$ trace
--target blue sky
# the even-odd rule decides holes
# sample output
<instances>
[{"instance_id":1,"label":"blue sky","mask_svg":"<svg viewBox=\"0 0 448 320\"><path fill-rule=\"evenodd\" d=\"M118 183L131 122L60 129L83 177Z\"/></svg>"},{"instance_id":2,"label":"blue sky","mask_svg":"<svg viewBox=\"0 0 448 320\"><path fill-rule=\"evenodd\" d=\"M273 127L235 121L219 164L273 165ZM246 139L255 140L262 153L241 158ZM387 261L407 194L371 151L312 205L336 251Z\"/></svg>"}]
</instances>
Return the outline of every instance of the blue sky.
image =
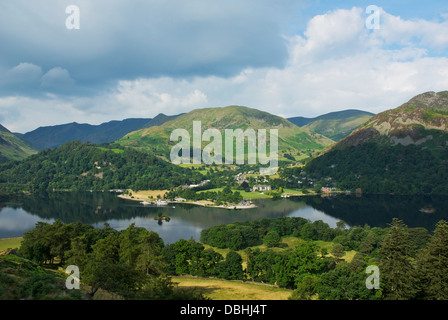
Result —
<instances>
[{"instance_id":1,"label":"blue sky","mask_svg":"<svg viewBox=\"0 0 448 320\"><path fill-rule=\"evenodd\" d=\"M0 2L0 123L14 132L26 132L42 126L73 122L97 124L108 121L137 117L154 117L159 113L176 114L198 108L221 107L233 104L256 108L286 117L297 116L316 116L328 112L355 108L376 113L396 107L422 92L448 90L448 5L446 1L399 1L271 0L135 0L131 1L83 0L18 0ZM379 8L380 30L369 30L364 23L369 16L365 9L372 4ZM80 15L80 29L68 30L65 22L69 16L65 11L69 5L78 6Z\"/></svg>"}]
</instances>

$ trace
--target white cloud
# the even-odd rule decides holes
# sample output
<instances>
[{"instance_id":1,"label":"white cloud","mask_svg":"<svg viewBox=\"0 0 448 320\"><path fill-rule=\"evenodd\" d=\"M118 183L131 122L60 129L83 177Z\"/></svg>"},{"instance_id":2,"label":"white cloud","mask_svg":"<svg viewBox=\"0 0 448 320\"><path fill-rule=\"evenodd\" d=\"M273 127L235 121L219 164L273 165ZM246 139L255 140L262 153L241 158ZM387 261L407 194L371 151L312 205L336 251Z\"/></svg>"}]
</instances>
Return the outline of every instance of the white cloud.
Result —
<instances>
[{"instance_id":1,"label":"white cloud","mask_svg":"<svg viewBox=\"0 0 448 320\"><path fill-rule=\"evenodd\" d=\"M320 55L324 54L325 57L335 57L335 52L347 54L349 49L352 52L357 49L358 45L362 45L365 40L366 29L364 27L364 19L362 15L362 9L354 7L350 10L336 10L330 13L316 16L310 20L305 32L306 44L303 49L310 54L316 55Z\"/></svg>"},{"instance_id":2,"label":"white cloud","mask_svg":"<svg viewBox=\"0 0 448 320\"><path fill-rule=\"evenodd\" d=\"M50 70L44 75L43 75L41 79L41 83L42 87L47 88L72 86L75 82L71 77L68 71L65 69L59 67L55 67Z\"/></svg>"},{"instance_id":3,"label":"white cloud","mask_svg":"<svg viewBox=\"0 0 448 320\"><path fill-rule=\"evenodd\" d=\"M8 91L12 89L26 91L35 90L39 85L42 74L42 69L38 66L31 63L23 62L11 68L0 73L0 91Z\"/></svg>"},{"instance_id":4,"label":"white cloud","mask_svg":"<svg viewBox=\"0 0 448 320\"><path fill-rule=\"evenodd\" d=\"M363 8L354 8L347 10L336 10L313 17L308 23L306 31L301 35L285 37L288 45L289 59L283 68L266 67L262 68L247 67L232 77L213 75L187 78L175 77L142 78L119 81L114 89L103 91L92 97L73 97L68 102L56 96L45 100L35 99L0 99L0 115L4 124L22 132L34 129L37 119L44 124L55 124L76 121L96 124L115 119L134 117L154 117L159 113L176 114L197 108L225 106L235 104L256 108L287 117L296 116L315 116L329 112L352 108L375 112L396 107L422 92L448 90L448 58L439 54L432 55L432 49L443 50L448 46L446 39L446 21L439 22L420 20L406 20L382 11L381 30L368 30L365 26L366 15ZM38 74L38 68L24 64L23 69ZM70 76L60 70L59 75ZM34 105L37 110L29 110Z\"/></svg>"},{"instance_id":5,"label":"white cloud","mask_svg":"<svg viewBox=\"0 0 448 320\"><path fill-rule=\"evenodd\" d=\"M439 22L435 21L427 21L422 19L406 20L403 19L399 16L395 16L383 11L381 13L381 27L375 34L387 44L399 44L407 46L423 46L434 49L442 50L448 48L448 21Z\"/></svg>"},{"instance_id":6,"label":"white cloud","mask_svg":"<svg viewBox=\"0 0 448 320\"><path fill-rule=\"evenodd\" d=\"M71 102L58 98L50 97L46 99L40 99L24 97L7 97L5 98L0 98L0 117L10 131L24 133L36 129L37 127L58 124L63 120L64 123L76 121L75 119L81 119L88 120L90 116L76 109Z\"/></svg>"}]
</instances>

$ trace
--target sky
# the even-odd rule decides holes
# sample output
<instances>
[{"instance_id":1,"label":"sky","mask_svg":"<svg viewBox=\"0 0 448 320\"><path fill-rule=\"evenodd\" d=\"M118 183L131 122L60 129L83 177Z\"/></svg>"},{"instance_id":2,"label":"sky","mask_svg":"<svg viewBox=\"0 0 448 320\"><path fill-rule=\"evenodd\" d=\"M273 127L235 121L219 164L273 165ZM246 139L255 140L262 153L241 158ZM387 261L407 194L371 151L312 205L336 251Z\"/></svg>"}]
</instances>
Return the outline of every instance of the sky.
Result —
<instances>
[{"instance_id":1,"label":"sky","mask_svg":"<svg viewBox=\"0 0 448 320\"><path fill-rule=\"evenodd\" d=\"M112 0L5 0L0 2L0 123L11 131L25 133L40 127L74 122L96 124L129 118L152 118L161 113L173 115L201 108L241 105L269 112L286 118L296 116L313 117L330 112L348 109L357 109L377 113L394 108L423 92L448 90L448 1L426 1L406 0L342 0Z\"/></svg>"}]
</instances>

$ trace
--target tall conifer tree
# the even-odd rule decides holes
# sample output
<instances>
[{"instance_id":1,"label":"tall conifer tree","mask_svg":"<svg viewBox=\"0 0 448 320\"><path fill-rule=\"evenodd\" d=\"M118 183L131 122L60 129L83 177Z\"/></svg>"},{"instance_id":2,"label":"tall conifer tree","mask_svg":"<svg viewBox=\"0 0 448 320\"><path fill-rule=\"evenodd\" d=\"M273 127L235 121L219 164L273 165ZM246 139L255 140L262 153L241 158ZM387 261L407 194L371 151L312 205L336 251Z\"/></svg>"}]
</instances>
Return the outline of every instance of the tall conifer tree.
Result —
<instances>
[{"instance_id":1,"label":"tall conifer tree","mask_svg":"<svg viewBox=\"0 0 448 320\"><path fill-rule=\"evenodd\" d=\"M448 300L448 223L442 219L437 225L430 243L424 248L419 256L418 263L418 268L421 281L424 298L438 300Z\"/></svg>"},{"instance_id":2,"label":"tall conifer tree","mask_svg":"<svg viewBox=\"0 0 448 320\"><path fill-rule=\"evenodd\" d=\"M411 245L408 232L407 227L401 220L394 218L390 228L390 232L384 239L379 252L380 256L380 261L379 265L380 273L380 286L382 290L383 298L389 300L406 300L415 298L417 291L417 283L415 270L411 260L410 253Z\"/></svg>"}]
</instances>

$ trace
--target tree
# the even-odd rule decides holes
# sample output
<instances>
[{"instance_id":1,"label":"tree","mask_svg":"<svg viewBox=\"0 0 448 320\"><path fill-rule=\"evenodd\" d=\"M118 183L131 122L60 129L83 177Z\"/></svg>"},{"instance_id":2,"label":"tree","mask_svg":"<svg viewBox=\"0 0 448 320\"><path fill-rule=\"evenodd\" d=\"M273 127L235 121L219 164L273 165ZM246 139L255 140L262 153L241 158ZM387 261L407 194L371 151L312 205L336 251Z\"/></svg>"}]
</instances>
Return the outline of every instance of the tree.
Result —
<instances>
[{"instance_id":1,"label":"tree","mask_svg":"<svg viewBox=\"0 0 448 320\"><path fill-rule=\"evenodd\" d=\"M307 224L303 225L300 231L300 237L306 240L315 240L317 237L317 233L315 225L312 223L305 223Z\"/></svg>"},{"instance_id":2,"label":"tree","mask_svg":"<svg viewBox=\"0 0 448 320\"><path fill-rule=\"evenodd\" d=\"M88 261L87 246L85 242L85 237L77 237L71 241L71 248L67 253L67 265L75 265L82 269L87 265Z\"/></svg>"},{"instance_id":3,"label":"tree","mask_svg":"<svg viewBox=\"0 0 448 320\"><path fill-rule=\"evenodd\" d=\"M136 265L136 270L142 270L147 275L160 275L164 273L166 269L166 264L163 258L161 250L164 244L163 241L156 232L152 231L142 233L138 239L139 246L140 252L137 258Z\"/></svg>"},{"instance_id":4,"label":"tree","mask_svg":"<svg viewBox=\"0 0 448 320\"><path fill-rule=\"evenodd\" d=\"M311 300L312 296L314 296L317 292L316 288L318 279L316 276L312 275L306 275L301 282L298 283L297 288L297 289L293 291L293 293L289 299L290 300Z\"/></svg>"},{"instance_id":5,"label":"tree","mask_svg":"<svg viewBox=\"0 0 448 320\"><path fill-rule=\"evenodd\" d=\"M48 235L48 231L50 227L49 223L41 222L37 222L35 227L27 231L23 234L23 238L20 250L23 255L27 258L37 263L42 264L47 261L52 259L50 246L51 240Z\"/></svg>"},{"instance_id":6,"label":"tree","mask_svg":"<svg viewBox=\"0 0 448 320\"><path fill-rule=\"evenodd\" d=\"M380 284L382 291L383 298L389 300L408 300L414 298L417 292L416 281L416 275L414 267L411 262L410 252L411 250L411 244L409 240L409 233L405 224L400 220L394 218L390 228L390 232L384 239L381 247L379 251L380 256L379 267L381 273Z\"/></svg>"},{"instance_id":7,"label":"tree","mask_svg":"<svg viewBox=\"0 0 448 320\"><path fill-rule=\"evenodd\" d=\"M189 261L191 258L190 249L190 245L188 241L184 239L180 239L180 240L174 243L175 257L176 274L180 275L189 273L190 266L189 265Z\"/></svg>"},{"instance_id":8,"label":"tree","mask_svg":"<svg viewBox=\"0 0 448 320\"><path fill-rule=\"evenodd\" d=\"M278 247L281 240L281 238L277 231L273 230L271 230L265 235L263 239L263 243L268 247Z\"/></svg>"},{"instance_id":9,"label":"tree","mask_svg":"<svg viewBox=\"0 0 448 320\"><path fill-rule=\"evenodd\" d=\"M134 268L137 258L140 253L140 249L138 245L140 233L147 230L140 228L136 228L133 222L129 227L120 233L119 240L119 253L120 261Z\"/></svg>"},{"instance_id":10,"label":"tree","mask_svg":"<svg viewBox=\"0 0 448 320\"><path fill-rule=\"evenodd\" d=\"M109 234L106 238L98 240L92 247L93 250L89 256L88 262L81 275L85 283L91 286L90 296L93 296L100 288L120 295L126 298L131 297L135 294L137 290L143 286L144 280L143 274L139 272L129 265L119 259L119 235L115 234Z\"/></svg>"},{"instance_id":11,"label":"tree","mask_svg":"<svg viewBox=\"0 0 448 320\"><path fill-rule=\"evenodd\" d=\"M432 239L425 249L422 250L420 255L419 255L417 264L422 284L423 293L425 299L448 300L448 225L446 221L442 220L437 225Z\"/></svg>"},{"instance_id":12,"label":"tree","mask_svg":"<svg viewBox=\"0 0 448 320\"><path fill-rule=\"evenodd\" d=\"M331 253L335 258L340 259L344 256L345 252L343 247L340 243L336 243L333 247L331 251Z\"/></svg>"},{"instance_id":13,"label":"tree","mask_svg":"<svg viewBox=\"0 0 448 320\"><path fill-rule=\"evenodd\" d=\"M370 254L374 249L375 243L376 245L375 239L375 235L373 231L370 231L366 237L364 239L359 246L359 249L361 253L366 254Z\"/></svg>"},{"instance_id":14,"label":"tree","mask_svg":"<svg viewBox=\"0 0 448 320\"><path fill-rule=\"evenodd\" d=\"M219 272L218 276L225 279L230 280L240 280L244 278L244 272L242 268L242 259L240 255L236 252L232 250L226 256L225 260L219 264L218 268Z\"/></svg>"},{"instance_id":15,"label":"tree","mask_svg":"<svg viewBox=\"0 0 448 320\"><path fill-rule=\"evenodd\" d=\"M324 266L325 262L325 258L318 257L318 248L316 244L307 240L306 242L301 243L296 247L292 253L287 265L288 268L293 275L294 283L297 284L301 282L304 276L311 274L319 274Z\"/></svg>"},{"instance_id":16,"label":"tree","mask_svg":"<svg viewBox=\"0 0 448 320\"><path fill-rule=\"evenodd\" d=\"M368 300L377 299L374 290L367 289L365 284L366 276L363 269L355 268L349 263L343 261L337 265L336 268L325 273L319 278L316 288L320 300Z\"/></svg>"},{"instance_id":17,"label":"tree","mask_svg":"<svg viewBox=\"0 0 448 320\"><path fill-rule=\"evenodd\" d=\"M313 187L313 191L316 193L320 194L322 191L322 185L318 183L319 184L317 184Z\"/></svg>"},{"instance_id":18,"label":"tree","mask_svg":"<svg viewBox=\"0 0 448 320\"><path fill-rule=\"evenodd\" d=\"M340 231L344 231L345 230L347 226L345 222L341 220L340 220L336 222L336 229Z\"/></svg>"},{"instance_id":19,"label":"tree","mask_svg":"<svg viewBox=\"0 0 448 320\"><path fill-rule=\"evenodd\" d=\"M218 272L217 267L219 263L223 260L223 256L211 248L209 248L202 251L200 263L199 261L198 266L199 275L202 276L216 276Z\"/></svg>"},{"instance_id":20,"label":"tree","mask_svg":"<svg viewBox=\"0 0 448 320\"><path fill-rule=\"evenodd\" d=\"M120 295L125 298L131 298L143 287L145 280L143 274L130 267L122 262L112 263L109 261L102 263L95 260L90 260L85 269L82 275L82 280L91 286L90 295L93 296L100 288Z\"/></svg>"}]
</instances>

